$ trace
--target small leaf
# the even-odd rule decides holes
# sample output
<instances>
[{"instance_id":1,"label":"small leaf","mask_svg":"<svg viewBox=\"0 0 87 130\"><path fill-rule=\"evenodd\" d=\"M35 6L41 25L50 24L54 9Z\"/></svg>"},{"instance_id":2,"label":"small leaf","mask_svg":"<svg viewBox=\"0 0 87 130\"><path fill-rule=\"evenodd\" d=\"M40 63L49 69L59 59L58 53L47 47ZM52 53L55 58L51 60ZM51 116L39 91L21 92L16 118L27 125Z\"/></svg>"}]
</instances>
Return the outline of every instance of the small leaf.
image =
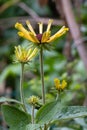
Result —
<instances>
[{"instance_id":1,"label":"small leaf","mask_svg":"<svg viewBox=\"0 0 87 130\"><path fill-rule=\"evenodd\" d=\"M14 102L20 104L22 103L16 100L4 97L0 97L0 103L7 102Z\"/></svg>"},{"instance_id":2,"label":"small leaf","mask_svg":"<svg viewBox=\"0 0 87 130\"><path fill-rule=\"evenodd\" d=\"M2 104L1 109L3 113L4 118L8 125L9 127L10 125L10 130L24 130L25 127L26 129L26 125L28 125L31 120L31 117L28 113L28 115L24 112L18 109L13 106L7 105L3 105Z\"/></svg>"},{"instance_id":3,"label":"small leaf","mask_svg":"<svg viewBox=\"0 0 87 130\"><path fill-rule=\"evenodd\" d=\"M36 122L39 123L44 124L52 120L56 114L58 109L59 105L58 101L56 101L54 102L48 103L46 104L38 110L36 117Z\"/></svg>"}]
</instances>

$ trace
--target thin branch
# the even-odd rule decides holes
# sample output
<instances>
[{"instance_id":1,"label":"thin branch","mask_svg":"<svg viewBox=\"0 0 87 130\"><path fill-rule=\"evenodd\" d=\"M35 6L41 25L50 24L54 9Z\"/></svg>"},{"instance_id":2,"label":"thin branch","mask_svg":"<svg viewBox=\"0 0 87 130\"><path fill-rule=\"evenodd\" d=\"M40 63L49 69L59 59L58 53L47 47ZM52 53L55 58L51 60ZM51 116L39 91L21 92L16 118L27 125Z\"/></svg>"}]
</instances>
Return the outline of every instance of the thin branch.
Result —
<instances>
[{"instance_id":1,"label":"thin branch","mask_svg":"<svg viewBox=\"0 0 87 130\"><path fill-rule=\"evenodd\" d=\"M5 2L1 7L0 5L0 14L4 12L6 9L13 5L17 4L20 0L13 0Z\"/></svg>"},{"instance_id":2,"label":"thin branch","mask_svg":"<svg viewBox=\"0 0 87 130\"><path fill-rule=\"evenodd\" d=\"M14 26L14 25L17 21L22 23L25 24L25 21L28 20L34 25L36 20L37 23L38 21L43 22L43 24L47 25L48 23L49 18L44 18L46 17L42 18L38 18L34 19L28 16L23 16L21 17L16 17L6 18L0 19L0 28L5 29L7 29L13 26ZM54 21L53 20L53 25L57 25L61 26L64 25L64 21L62 20L53 19Z\"/></svg>"},{"instance_id":3,"label":"thin branch","mask_svg":"<svg viewBox=\"0 0 87 130\"><path fill-rule=\"evenodd\" d=\"M26 12L33 18L35 19L40 17L34 12L36 11L34 11L28 6L23 2L21 2L17 5L24 10Z\"/></svg>"},{"instance_id":4,"label":"thin branch","mask_svg":"<svg viewBox=\"0 0 87 130\"><path fill-rule=\"evenodd\" d=\"M64 12L64 15L67 22L67 24L70 30L72 37L74 41L74 43L77 48L79 54L84 64L86 69L87 69L87 50L85 44L83 42L80 30L78 25L75 20L74 14L72 10L71 1L69 0L61 0L63 12Z\"/></svg>"}]
</instances>

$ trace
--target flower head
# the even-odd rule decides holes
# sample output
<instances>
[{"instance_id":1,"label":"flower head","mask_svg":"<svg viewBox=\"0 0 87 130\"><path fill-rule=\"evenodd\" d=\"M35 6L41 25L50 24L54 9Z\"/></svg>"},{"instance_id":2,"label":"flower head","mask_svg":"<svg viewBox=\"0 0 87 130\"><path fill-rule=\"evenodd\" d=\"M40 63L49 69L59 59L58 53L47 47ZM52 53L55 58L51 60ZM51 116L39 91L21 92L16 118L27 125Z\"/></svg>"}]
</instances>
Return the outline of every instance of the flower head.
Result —
<instances>
[{"instance_id":1,"label":"flower head","mask_svg":"<svg viewBox=\"0 0 87 130\"><path fill-rule=\"evenodd\" d=\"M28 62L37 54L38 50L37 48L33 49L32 48L28 49L23 48L19 45L20 46L15 46L15 52L16 58L19 62L23 63L27 63Z\"/></svg>"},{"instance_id":2,"label":"flower head","mask_svg":"<svg viewBox=\"0 0 87 130\"><path fill-rule=\"evenodd\" d=\"M56 79L55 77L54 82L56 90L60 91L65 89L67 85L67 83L64 79L61 84L60 81L57 77Z\"/></svg>"},{"instance_id":3,"label":"flower head","mask_svg":"<svg viewBox=\"0 0 87 130\"><path fill-rule=\"evenodd\" d=\"M28 98L27 102L32 105L34 105L38 104L39 100L40 99L36 96L30 96L30 98Z\"/></svg>"},{"instance_id":4,"label":"flower head","mask_svg":"<svg viewBox=\"0 0 87 130\"><path fill-rule=\"evenodd\" d=\"M53 20L49 20L47 28L45 32L43 34L43 23L41 22L37 23L39 24L39 34L36 34L33 28L28 20L27 19L26 23L29 29L29 31L23 27L24 26L20 23L16 23L15 26L15 28L19 30L18 35L34 43L40 44L41 43L49 43L53 41L64 34L65 32L66 34L66 31L70 30L64 26L57 32L52 36L51 35L51 29L50 31Z\"/></svg>"}]
</instances>

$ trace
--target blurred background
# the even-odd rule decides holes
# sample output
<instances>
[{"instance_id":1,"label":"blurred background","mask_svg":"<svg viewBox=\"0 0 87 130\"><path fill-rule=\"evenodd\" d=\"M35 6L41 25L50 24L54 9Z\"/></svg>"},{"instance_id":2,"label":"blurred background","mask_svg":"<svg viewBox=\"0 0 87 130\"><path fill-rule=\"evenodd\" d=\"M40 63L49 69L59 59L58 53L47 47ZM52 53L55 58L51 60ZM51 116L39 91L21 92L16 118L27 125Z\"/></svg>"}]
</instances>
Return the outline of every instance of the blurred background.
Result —
<instances>
[{"instance_id":1,"label":"blurred background","mask_svg":"<svg viewBox=\"0 0 87 130\"><path fill-rule=\"evenodd\" d=\"M29 19L37 34L38 32L38 22L40 21L44 23L44 30L46 29L49 19L53 19L54 21L51 29L53 34L64 25L69 27L69 32L64 35L56 40L52 44L52 50L48 51L45 51L44 56L44 65L45 83L46 97L47 101L51 101L55 99L56 94L51 91L54 86L54 78L56 77L61 80L65 79L68 82L67 91L62 94L62 100L64 104L71 105L83 105L87 106L87 0L0 0L0 96L3 96L20 100L19 95L19 84L20 68L20 64L14 63L14 46L19 45L28 45L28 41L22 38L18 37L17 32L14 26L16 22L21 22L25 27L25 21ZM26 65L25 72L24 91L25 97L29 97L31 95L37 95L41 98L41 86L39 66L39 58L38 56L29 64L31 65ZM78 118L80 119L69 120L61 122L56 122L49 130L87 130L87 118ZM3 119L1 112L0 113L0 130L7 130L7 127Z\"/></svg>"}]
</instances>

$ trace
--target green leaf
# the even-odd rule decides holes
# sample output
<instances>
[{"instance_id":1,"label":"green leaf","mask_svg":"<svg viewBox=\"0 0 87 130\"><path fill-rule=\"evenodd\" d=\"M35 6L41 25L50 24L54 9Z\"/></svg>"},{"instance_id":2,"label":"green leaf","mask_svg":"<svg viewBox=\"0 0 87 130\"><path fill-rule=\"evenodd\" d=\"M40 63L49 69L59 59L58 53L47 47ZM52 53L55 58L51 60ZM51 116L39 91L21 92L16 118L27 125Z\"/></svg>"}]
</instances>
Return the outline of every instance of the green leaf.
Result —
<instances>
[{"instance_id":1,"label":"green leaf","mask_svg":"<svg viewBox=\"0 0 87 130\"><path fill-rule=\"evenodd\" d=\"M32 130L39 129L41 125L37 124L30 124L28 125L27 126L27 130Z\"/></svg>"},{"instance_id":2,"label":"green leaf","mask_svg":"<svg viewBox=\"0 0 87 130\"><path fill-rule=\"evenodd\" d=\"M48 103L44 105L44 106L39 109L36 115L36 122L39 123L44 124L52 120L56 114L59 106L59 104L56 100L55 102Z\"/></svg>"},{"instance_id":3,"label":"green leaf","mask_svg":"<svg viewBox=\"0 0 87 130\"><path fill-rule=\"evenodd\" d=\"M52 102L45 105L41 108L39 110L37 113L36 118L36 122L42 124L49 123L47 122L53 121L57 121L55 120L60 121L58 120L73 119L74 118L87 116L87 107L83 106L62 106L62 104L61 104L56 101L57 102Z\"/></svg>"},{"instance_id":4,"label":"green leaf","mask_svg":"<svg viewBox=\"0 0 87 130\"><path fill-rule=\"evenodd\" d=\"M29 124L23 127L16 127L16 130L39 130L39 129L41 125L37 124ZM11 130L15 130L15 126L14 128L9 129Z\"/></svg>"},{"instance_id":5,"label":"green leaf","mask_svg":"<svg viewBox=\"0 0 87 130\"><path fill-rule=\"evenodd\" d=\"M19 127L12 127L8 130L29 130L25 127L27 126L21 126L23 127L17 126Z\"/></svg>"},{"instance_id":6,"label":"green leaf","mask_svg":"<svg viewBox=\"0 0 87 130\"><path fill-rule=\"evenodd\" d=\"M58 109L58 110L54 118L54 120L60 120L67 119L71 119L79 117L83 117L87 116L87 107L83 106L65 106L63 107Z\"/></svg>"},{"instance_id":7,"label":"green leaf","mask_svg":"<svg viewBox=\"0 0 87 130\"><path fill-rule=\"evenodd\" d=\"M74 119L76 123L83 127L87 128L87 124L84 118L76 118Z\"/></svg>"},{"instance_id":8,"label":"green leaf","mask_svg":"<svg viewBox=\"0 0 87 130\"><path fill-rule=\"evenodd\" d=\"M21 74L20 73L20 64L13 64L11 65L10 65L4 69L0 75L0 83L1 83L10 75L15 75L13 76Z\"/></svg>"},{"instance_id":9,"label":"green leaf","mask_svg":"<svg viewBox=\"0 0 87 130\"><path fill-rule=\"evenodd\" d=\"M26 130L26 125L28 125L29 124L31 120L31 117L28 113L28 115L24 112L18 109L13 106L7 105L3 105L2 104L1 109L3 113L4 118L8 125L9 127L10 125L10 130L24 130L25 129Z\"/></svg>"},{"instance_id":10,"label":"green leaf","mask_svg":"<svg viewBox=\"0 0 87 130\"><path fill-rule=\"evenodd\" d=\"M16 100L4 97L0 97L0 103L7 102L12 102L20 104L22 103Z\"/></svg>"}]
</instances>

